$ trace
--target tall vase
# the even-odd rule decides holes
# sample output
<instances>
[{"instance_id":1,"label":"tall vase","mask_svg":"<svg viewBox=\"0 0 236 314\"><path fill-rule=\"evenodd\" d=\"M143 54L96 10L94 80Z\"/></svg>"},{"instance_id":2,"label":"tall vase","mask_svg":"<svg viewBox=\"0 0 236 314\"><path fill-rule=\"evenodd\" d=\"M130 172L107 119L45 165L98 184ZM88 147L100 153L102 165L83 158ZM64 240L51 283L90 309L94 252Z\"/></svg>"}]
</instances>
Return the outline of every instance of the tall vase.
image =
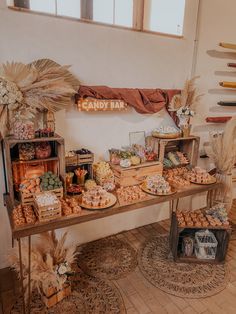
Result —
<instances>
[{"instance_id":1,"label":"tall vase","mask_svg":"<svg viewBox=\"0 0 236 314\"><path fill-rule=\"evenodd\" d=\"M231 208L233 199L233 194L232 190L233 188L232 177L232 173L229 173L221 171L218 170L216 173L216 177L217 181L223 184L223 185L224 186L217 190L216 200L219 202L220 202L224 203L227 210L229 212Z\"/></svg>"},{"instance_id":2,"label":"tall vase","mask_svg":"<svg viewBox=\"0 0 236 314\"><path fill-rule=\"evenodd\" d=\"M186 125L181 126L182 136L185 138L190 136L191 129L191 125L190 124L186 124Z\"/></svg>"}]
</instances>

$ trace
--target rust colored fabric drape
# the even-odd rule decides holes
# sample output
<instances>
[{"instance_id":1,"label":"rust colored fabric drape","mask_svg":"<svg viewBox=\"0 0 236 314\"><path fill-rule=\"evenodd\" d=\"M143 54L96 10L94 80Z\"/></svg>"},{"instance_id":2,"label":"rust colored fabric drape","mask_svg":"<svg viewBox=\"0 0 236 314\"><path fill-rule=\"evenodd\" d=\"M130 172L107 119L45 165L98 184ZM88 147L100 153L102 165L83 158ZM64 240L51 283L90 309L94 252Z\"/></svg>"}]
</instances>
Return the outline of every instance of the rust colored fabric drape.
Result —
<instances>
[{"instance_id":1,"label":"rust colored fabric drape","mask_svg":"<svg viewBox=\"0 0 236 314\"><path fill-rule=\"evenodd\" d=\"M180 90L166 89L155 89L121 88L112 88L105 86L87 86L81 85L79 90L75 97L77 102L80 98L85 98L89 97L99 99L117 99L125 101L128 105L134 108L138 113L143 114L152 114L158 112L165 107L168 111L168 106L173 96L180 93ZM169 113L176 123L175 117L170 111Z\"/></svg>"}]
</instances>

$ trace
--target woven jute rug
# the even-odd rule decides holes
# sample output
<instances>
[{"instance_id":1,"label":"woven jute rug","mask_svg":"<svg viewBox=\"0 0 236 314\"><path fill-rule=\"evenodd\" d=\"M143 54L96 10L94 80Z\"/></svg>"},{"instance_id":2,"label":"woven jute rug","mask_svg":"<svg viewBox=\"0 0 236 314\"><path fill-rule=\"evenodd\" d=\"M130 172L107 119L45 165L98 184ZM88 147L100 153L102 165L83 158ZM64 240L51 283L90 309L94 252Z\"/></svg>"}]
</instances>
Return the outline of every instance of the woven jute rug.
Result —
<instances>
[{"instance_id":1,"label":"woven jute rug","mask_svg":"<svg viewBox=\"0 0 236 314\"><path fill-rule=\"evenodd\" d=\"M38 293L34 293L32 297L31 308L30 313L35 314L99 314L125 314L126 312L125 306L121 295L117 287L113 283L97 278L91 277L81 272L77 268L77 272L71 277L72 290L73 290L72 294L51 308L47 310ZM22 313L22 298L18 298L11 311L11 314L18 314Z\"/></svg>"},{"instance_id":2,"label":"woven jute rug","mask_svg":"<svg viewBox=\"0 0 236 314\"><path fill-rule=\"evenodd\" d=\"M114 237L109 237L103 239L92 242L85 245L80 249L80 255L78 255L78 266L86 273L92 276L113 280L118 279L125 276L136 268L137 264L137 254L135 250L126 242L121 240Z\"/></svg>"},{"instance_id":3,"label":"woven jute rug","mask_svg":"<svg viewBox=\"0 0 236 314\"><path fill-rule=\"evenodd\" d=\"M172 260L168 259L169 251L169 239L167 235L162 235L149 239L142 248L139 253L139 267L144 277L156 287L167 293L180 297L187 298L202 298L211 296L218 293L225 288L229 281L229 276L227 267L223 264L208 264L186 263L177 263Z\"/></svg>"},{"instance_id":4,"label":"woven jute rug","mask_svg":"<svg viewBox=\"0 0 236 314\"><path fill-rule=\"evenodd\" d=\"M81 273L77 272L72 278L72 286L73 290L78 292L82 297L86 305L86 314L97 314L101 313L102 314L125 314L126 311L123 299L117 287L112 282L101 279L96 277L92 277L81 272Z\"/></svg>"}]
</instances>

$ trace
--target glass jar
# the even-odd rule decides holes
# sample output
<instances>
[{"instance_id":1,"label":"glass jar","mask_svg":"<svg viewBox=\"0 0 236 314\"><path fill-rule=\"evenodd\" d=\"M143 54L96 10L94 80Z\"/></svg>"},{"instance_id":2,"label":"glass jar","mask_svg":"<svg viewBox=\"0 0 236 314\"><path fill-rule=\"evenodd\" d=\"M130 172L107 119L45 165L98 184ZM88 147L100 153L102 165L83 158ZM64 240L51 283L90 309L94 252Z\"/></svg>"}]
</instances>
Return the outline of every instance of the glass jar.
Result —
<instances>
[{"instance_id":1,"label":"glass jar","mask_svg":"<svg viewBox=\"0 0 236 314\"><path fill-rule=\"evenodd\" d=\"M23 140L28 139L32 139L36 136L35 135L34 123L31 121L18 120L14 123L13 128L13 134L15 139Z\"/></svg>"}]
</instances>

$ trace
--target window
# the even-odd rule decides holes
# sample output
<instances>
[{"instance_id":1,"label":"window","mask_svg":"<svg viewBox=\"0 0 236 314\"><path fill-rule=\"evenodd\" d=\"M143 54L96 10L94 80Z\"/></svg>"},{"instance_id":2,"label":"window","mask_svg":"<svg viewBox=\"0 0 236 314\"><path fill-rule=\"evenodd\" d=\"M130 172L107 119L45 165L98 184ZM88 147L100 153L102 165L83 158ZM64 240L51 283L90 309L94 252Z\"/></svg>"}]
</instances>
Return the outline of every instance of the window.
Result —
<instances>
[{"instance_id":1,"label":"window","mask_svg":"<svg viewBox=\"0 0 236 314\"><path fill-rule=\"evenodd\" d=\"M178 36L182 36L183 32L183 27L185 8L185 0L14 0L14 7L18 7L27 9L33 11L62 16L66 16L100 24L106 24L116 26L121 26L139 31L169 34Z\"/></svg>"}]
</instances>

